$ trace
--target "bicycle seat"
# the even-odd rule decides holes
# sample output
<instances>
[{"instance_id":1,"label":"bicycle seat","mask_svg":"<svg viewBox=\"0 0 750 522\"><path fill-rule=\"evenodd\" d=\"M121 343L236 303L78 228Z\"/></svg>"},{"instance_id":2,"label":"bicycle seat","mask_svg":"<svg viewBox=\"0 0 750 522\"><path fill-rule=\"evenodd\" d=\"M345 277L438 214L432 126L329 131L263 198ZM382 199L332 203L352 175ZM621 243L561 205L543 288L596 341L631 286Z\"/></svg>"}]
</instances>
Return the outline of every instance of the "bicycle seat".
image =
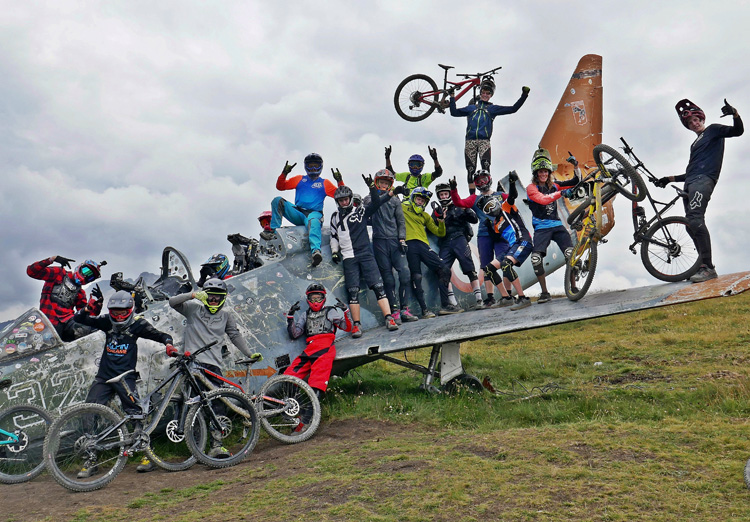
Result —
<instances>
[{"instance_id":1,"label":"bicycle seat","mask_svg":"<svg viewBox=\"0 0 750 522\"><path fill-rule=\"evenodd\" d=\"M684 198L688 198L689 197L689 193L683 190L676 186L672 185L672 186L676 191L679 196Z\"/></svg>"},{"instance_id":2,"label":"bicycle seat","mask_svg":"<svg viewBox=\"0 0 750 522\"><path fill-rule=\"evenodd\" d=\"M446 71L448 71L450 69L454 68L454 66L445 65L441 64L437 64Z\"/></svg>"}]
</instances>

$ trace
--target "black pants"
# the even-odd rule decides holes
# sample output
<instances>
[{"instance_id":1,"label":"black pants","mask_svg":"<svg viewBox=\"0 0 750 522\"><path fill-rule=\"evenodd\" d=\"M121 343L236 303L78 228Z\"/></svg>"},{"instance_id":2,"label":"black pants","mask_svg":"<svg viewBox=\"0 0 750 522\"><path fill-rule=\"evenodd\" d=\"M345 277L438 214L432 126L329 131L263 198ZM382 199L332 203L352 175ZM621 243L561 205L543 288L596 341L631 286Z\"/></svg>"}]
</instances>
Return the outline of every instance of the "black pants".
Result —
<instances>
[{"instance_id":1,"label":"black pants","mask_svg":"<svg viewBox=\"0 0 750 522\"><path fill-rule=\"evenodd\" d=\"M123 409L126 414L140 414L141 410L137 402L139 398L136 387L136 382L137 376L131 373L123 379L133 393L136 402L132 401L126 392L122 382L112 383L106 383L107 379L97 376L88 393L85 402L106 405L111 400L114 395L118 396L122 405Z\"/></svg>"},{"instance_id":2,"label":"black pants","mask_svg":"<svg viewBox=\"0 0 750 522\"><path fill-rule=\"evenodd\" d=\"M373 238L372 242L375 258L383 281L384 289L392 311L399 310L399 303L402 310L408 306L408 296L407 291L410 285L410 276L405 255L400 252L398 239L385 239ZM396 284L393 272L394 268L398 274L399 281L398 300L396 298Z\"/></svg>"},{"instance_id":3,"label":"black pants","mask_svg":"<svg viewBox=\"0 0 750 522\"><path fill-rule=\"evenodd\" d=\"M422 278L421 263L423 263L438 276L441 306L445 307L450 304L448 296L448 285L450 281L450 270L437 253L430 249L429 245L417 239L407 241L408 248L407 259L411 276L412 286L416 298L424 314L428 309L425 300L422 285Z\"/></svg>"},{"instance_id":4,"label":"black pants","mask_svg":"<svg viewBox=\"0 0 750 522\"><path fill-rule=\"evenodd\" d=\"M701 263L713 269L710 234L705 223L705 213L712 194L716 184L714 180L706 176L699 176L699 177L685 184L684 190L689 194L688 198L684 202L686 215L689 225L689 232L695 243L698 252L701 258Z\"/></svg>"}]
</instances>

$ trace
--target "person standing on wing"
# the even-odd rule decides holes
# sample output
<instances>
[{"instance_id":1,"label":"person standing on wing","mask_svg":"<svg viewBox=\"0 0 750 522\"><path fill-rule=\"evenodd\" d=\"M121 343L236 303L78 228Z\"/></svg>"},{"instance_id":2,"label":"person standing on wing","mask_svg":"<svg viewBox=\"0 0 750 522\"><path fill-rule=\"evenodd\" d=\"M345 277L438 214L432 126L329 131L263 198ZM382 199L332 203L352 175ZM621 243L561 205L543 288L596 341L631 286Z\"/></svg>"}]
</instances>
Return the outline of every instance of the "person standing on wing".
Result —
<instances>
[{"instance_id":1,"label":"person standing on wing","mask_svg":"<svg viewBox=\"0 0 750 522\"><path fill-rule=\"evenodd\" d=\"M419 187L428 188L432 182L442 175L443 170L438 160L436 149L428 147L429 156L434 160L434 171L431 173L423 173L424 163L424 159L421 155L417 154L411 156L408 161L409 172L399 173L395 173L390 160L392 146L387 146L385 150L386 169L393 173L396 181L404 183L404 197L408 198L412 189Z\"/></svg>"},{"instance_id":2,"label":"person standing on wing","mask_svg":"<svg viewBox=\"0 0 750 522\"><path fill-rule=\"evenodd\" d=\"M275 239L275 231L280 225L284 217L295 225L305 225L308 229L313 268L323 260L321 249L323 210L325 197L333 197L337 186L325 179L320 179L323 167L323 159L318 153L311 153L306 156L304 160L305 175L297 176L287 179L288 175L296 165L286 163L277 180L276 189L282 191L295 189L295 204L291 203L279 196L272 200L272 213L270 229L262 231L260 237L266 240ZM331 169L334 178L340 187L344 185L342 176L338 169Z\"/></svg>"},{"instance_id":3,"label":"person standing on wing","mask_svg":"<svg viewBox=\"0 0 750 522\"><path fill-rule=\"evenodd\" d=\"M465 161L470 194L474 194L475 187L473 179L479 162L482 170L490 171L491 157L491 146L490 139L492 135L494 118L499 115L513 114L519 110L526 100L531 89L526 86L522 87L522 95L513 106L501 106L492 104L489 100L495 93L495 83L491 77L487 76L481 81L479 99L460 109L456 107L456 101L453 95L450 96L450 114L455 117L467 117L467 126L465 142Z\"/></svg>"},{"instance_id":4,"label":"person standing on wing","mask_svg":"<svg viewBox=\"0 0 750 522\"><path fill-rule=\"evenodd\" d=\"M550 301L550 295L547 288L543 261L550 242L554 240L567 260L572 253L573 245L570 233L565 227L559 217L557 205L557 200L569 194L580 178L580 171L578 167L578 161L572 155L566 160L574 166L574 175L572 179L561 182L554 182L552 176L553 167L548 150L540 148L535 154L531 164L532 176L532 182L528 185L526 190L532 217L532 225L534 230L533 249L530 259L541 288L540 295L537 302L541 304Z\"/></svg>"},{"instance_id":5,"label":"person standing on wing","mask_svg":"<svg viewBox=\"0 0 750 522\"><path fill-rule=\"evenodd\" d=\"M349 297L349 306L353 321L352 338L361 337L359 293L361 281L363 277L369 288L375 293L378 305L385 318L385 325L389 331L397 330L398 326L391 314L389 303L373 252L367 230L367 220L383 203L391 198L391 192L379 195L372 178L363 176L363 178L370 189L370 204L353 207L353 193L349 187L343 185L337 189L334 196L338 209L331 217L330 226L330 243L333 263L343 262L345 284Z\"/></svg>"},{"instance_id":6,"label":"person standing on wing","mask_svg":"<svg viewBox=\"0 0 750 522\"><path fill-rule=\"evenodd\" d=\"M744 131L743 123L737 110L724 99L725 104L722 108L722 117L731 115L733 119L733 126L714 124L705 127L705 113L697 106L688 100L683 98L675 107L682 124L688 129L696 133L697 137L690 148L690 157L685 174L660 178L654 183L659 187L664 187L670 182L685 182L684 189L688 194L688 198L684 200L685 209L691 235L701 258L701 267L689 280L694 283L704 282L718 277L712 259L710 235L705 223L705 212L720 175L723 159L725 138L741 136Z\"/></svg>"},{"instance_id":7,"label":"person standing on wing","mask_svg":"<svg viewBox=\"0 0 750 522\"><path fill-rule=\"evenodd\" d=\"M371 217L373 251L382 279L391 310L391 314L397 323L418 321L418 318L411 313L408 307L408 300L410 293L410 276L407 265L406 256L407 251L405 222L401 202L398 197L391 197L380 206ZM376 189L381 196L387 193L392 189L395 178L394 174L385 168L375 173L374 180ZM399 284L397 299L396 295L396 283L393 273L394 268L398 274ZM370 195L366 195L363 201L364 205L368 205L371 199Z\"/></svg>"}]
</instances>

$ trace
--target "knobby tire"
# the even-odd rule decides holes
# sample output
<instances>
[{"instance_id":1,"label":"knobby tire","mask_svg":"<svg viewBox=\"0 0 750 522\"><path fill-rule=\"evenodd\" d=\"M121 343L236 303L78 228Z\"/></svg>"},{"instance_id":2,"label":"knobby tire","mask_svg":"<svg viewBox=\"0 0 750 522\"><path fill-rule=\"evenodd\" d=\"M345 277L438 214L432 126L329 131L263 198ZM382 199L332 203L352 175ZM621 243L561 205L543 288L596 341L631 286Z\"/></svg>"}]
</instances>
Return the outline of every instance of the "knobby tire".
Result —
<instances>
[{"instance_id":1,"label":"knobby tire","mask_svg":"<svg viewBox=\"0 0 750 522\"><path fill-rule=\"evenodd\" d=\"M290 375L278 375L270 378L265 382L260 391L256 402L261 424L268 434L274 439L286 444L293 444L305 441L312 437L320 424L321 416L321 410L319 401L314 391L305 381ZM282 407L277 400L285 402L284 411L279 411Z\"/></svg>"},{"instance_id":2,"label":"knobby tire","mask_svg":"<svg viewBox=\"0 0 750 522\"><path fill-rule=\"evenodd\" d=\"M643 235L645 236L641 243L641 259L644 266L651 275L660 280L667 282L678 282L689 278L700 268L701 258L690 234L688 220L680 216L670 216L655 224Z\"/></svg>"},{"instance_id":3,"label":"knobby tire","mask_svg":"<svg viewBox=\"0 0 750 522\"><path fill-rule=\"evenodd\" d=\"M613 148L605 144L595 145L593 152L594 160L604 174L605 179L609 177L611 182L617 187L617 192L621 194L629 200L638 202L645 200L647 193L647 188L641 176L629 162L617 151Z\"/></svg>"},{"instance_id":4,"label":"knobby tire","mask_svg":"<svg viewBox=\"0 0 750 522\"><path fill-rule=\"evenodd\" d=\"M396 111L403 119L411 122L415 122L423 120L430 116L435 110L438 102L438 94L431 95L429 100L418 102L419 106L414 106L415 103L413 98L417 93L438 91L438 87L434 80L428 76L423 74L414 74L404 79L397 88L394 95L394 103Z\"/></svg>"},{"instance_id":5,"label":"knobby tire","mask_svg":"<svg viewBox=\"0 0 750 522\"><path fill-rule=\"evenodd\" d=\"M52 421L48 412L42 408L30 404L13 406L0 412L0 428L17 436L19 440L15 444L0 444L0 483L9 484L16 484L31 480L43 472L45 466L43 449L45 436ZM0 440L8 440L7 435L0 435Z\"/></svg>"},{"instance_id":6,"label":"knobby tire","mask_svg":"<svg viewBox=\"0 0 750 522\"><path fill-rule=\"evenodd\" d=\"M573 301L577 301L584 297L591 285L594 277L598 258L597 247L597 242L582 237L581 241L590 241L582 254L578 254L578 245L576 246L575 251L570 260L566 263L566 267L564 281L565 293L569 300ZM574 259L578 259L573 266L572 263Z\"/></svg>"}]
</instances>

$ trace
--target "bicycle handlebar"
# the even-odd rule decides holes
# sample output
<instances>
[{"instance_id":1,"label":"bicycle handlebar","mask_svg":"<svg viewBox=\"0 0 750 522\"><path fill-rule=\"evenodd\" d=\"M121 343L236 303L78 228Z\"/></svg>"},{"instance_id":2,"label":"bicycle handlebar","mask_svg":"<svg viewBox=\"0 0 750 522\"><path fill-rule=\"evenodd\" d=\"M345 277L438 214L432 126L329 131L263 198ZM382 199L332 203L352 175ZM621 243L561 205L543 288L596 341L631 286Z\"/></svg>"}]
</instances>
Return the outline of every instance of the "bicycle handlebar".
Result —
<instances>
[{"instance_id":1,"label":"bicycle handlebar","mask_svg":"<svg viewBox=\"0 0 750 522\"><path fill-rule=\"evenodd\" d=\"M494 74L498 70L502 69L502 65L498 67L483 73L468 74L466 73L457 74L455 75L459 77L472 78L474 77L481 78L482 76Z\"/></svg>"},{"instance_id":2,"label":"bicycle handlebar","mask_svg":"<svg viewBox=\"0 0 750 522\"><path fill-rule=\"evenodd\" d=\"M169 369L173 368L179 363L188 360L194 360L195 356L209 349L215 345L220 341L215 340L210 343L204 346L193 352L189 352L190 355L180 354L177 360L170 364Z\"/></svg>"}]
</instances>

